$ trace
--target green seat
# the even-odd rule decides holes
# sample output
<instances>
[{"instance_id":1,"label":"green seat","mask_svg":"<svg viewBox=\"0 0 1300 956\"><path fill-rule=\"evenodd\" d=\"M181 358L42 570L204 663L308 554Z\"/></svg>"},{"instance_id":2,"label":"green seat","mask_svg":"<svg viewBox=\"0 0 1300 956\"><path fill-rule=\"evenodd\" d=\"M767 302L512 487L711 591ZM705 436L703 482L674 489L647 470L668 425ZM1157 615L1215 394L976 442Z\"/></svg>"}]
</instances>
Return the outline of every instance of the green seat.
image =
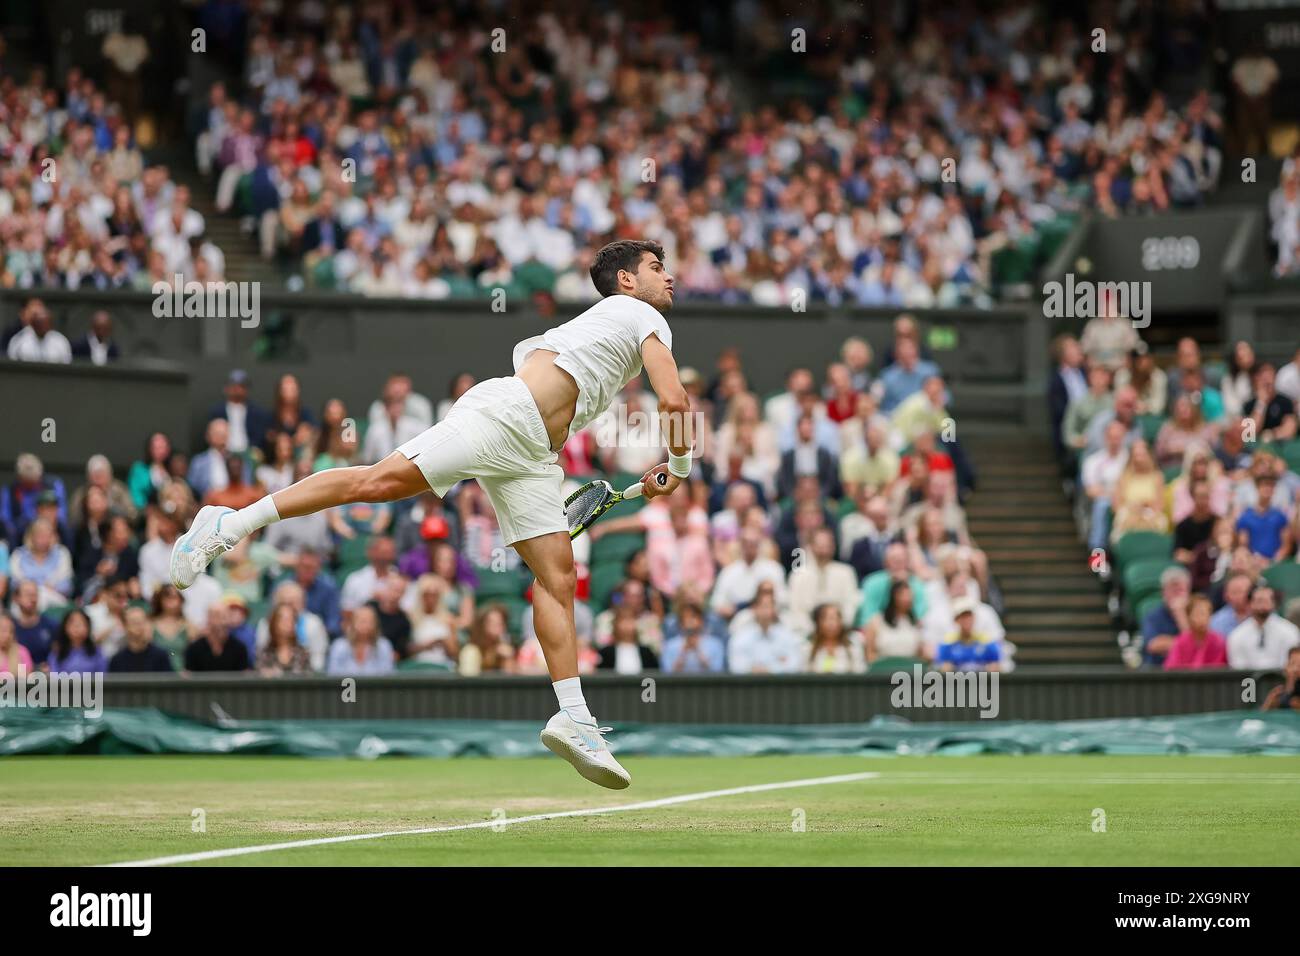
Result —
<instances>
[{"instance_id":1,"label":"green seat","mask_svg":"<svg viewBox=\"0 0 1300 956\"><path fill-rule=\"evenodd\" d=\"M840 501L837 511L837 517L842 518L856 511L857 507L856 502L851 499L846 497Z\"/></svg>"},{"instance_id":2,"label":"green seat","mask_svg":"<svg viewBox=\"0 0 1300 956\"><path fill-rule=\"evenodd\" d=\"M604 611L609 605L610 595L621 584L624 579L623 567L621 563L611 563L599 564L593 567L590 573L589 590L590 594L589 601L591 607L594 612Z\"/></svg>"},{"instance_id":3,"label":"green seat","mask_svg":"<svg viewBox=\"0 0 1300 956\"><path fill-rule=\"evenodd\" d=\"M1162 469L1163 476L1166 482L1171 482L1177 478L1182 472L1182 464L1173 464Z\"/></svg>"},{"instance_id":4,"label":"green seat","mask_svg":"<svg viewBox=\"0 0 1300 956\"><path fill-rule=\"evenodd\" d=\"M1180 566L1170 558L1148 558L1134 561L1125 566L1122 577L1125 599L1128 608L1136 617L1137 610L1142 601L1154 594L1158 596L1161 588L1160 579L1166 569Z\"/></svg>"},{"instance_id":5,"label":"green seat","mask_svg":"<svg viewBox=\"0 0 1300 956\"><path fill-rule=\"evenodd\" d=\"M369 562L366 553L370 540L370 536L364 535L358 535L352 538L340 540L337 557L338 565L338 575L340 579L365 566Z\"/></svg>"},{"instance_id":6,"label":"green seat","mask_svg":"<svg viewBox=\"0 0 1300 956\"><path fill-rule=\"evenodd\" d=\"M1149 443L1154 442L1160 429L1165 421L1165 417L1158 415L1145 414L1137 416L1137 421L1142 433L1144 440Z\"/></svg>"},{"instance_id":7,"label":"green seat","mask_svg":"<svg viewBox=\"0 0 1300 956\"><path fill-rule=\"evenodd\" d=\"M1163 599L1162 594L1156 593L1146 597L1137 605L1134 616L1134 620L1139 630L1143 625L1145 620L1151 611L1161 606Z\"/></svg>"},{"instance_id":8,"label":"green seat","mask_svg":"<svg viewBox=\"0 0 1300 956\"><path fill-rule=\"evenodd\" d=\"M413 660L404 660L397 663L395 669L399 671L450 672L455 671L455 666L448 662L439 663L411 659Z\"/></svg>"},{"instance_id":9,"label":"green seat","mask_svg":"<svg viewBox=\"0 0 1300 956\"><path fill-rule=\"evenodd\" d=\"M549 292L555 288L556 274L554 270L542 263L535 260L529 260L514 269L513 281L530 295L540 291Z\"/></svg>"},{"instance_id":10,"label":"green seat","mask_svg":"<svg viewBox=\"0 0 1300 956\"><path fill-rule=\"evenodd\" d=\"M523 614L530 605L529 601L520 595L506 595L502 594L488 603L501 605L506 609L508 622L507 627L512 642L518 645L521 640Z\"/></svg>"},{"instance_id":11,"label":"green seat","mask_svg":"<svg viewBox=\"0 0 1300 956\"><path fill-rule=\"evenodd\" d=\"M450 299L469 299L476 298L479 294L479 288L473 280L465 276L453 273L443 276L450 288Z\"/></svg>"},{"instance_id":12,"label":"green seat","mask_svg":"<svg viewBox=\"0 0 1300 956\"><path fill-rule=\"evenodd\" d=\"M1123 534L1112 546L1112 560L1121 569L1135 561L1158 558L1168 558L1172 555L1173 545L1172 535L1144 530L1135 530Z\"/></svg>"},{"instance_id":13,"label":"green seat","mask_svg":"<svg viewBox=\"0 0 1300 956\"><path fill-rule=\"evenodd\" d=\"M476 597L481 603L508 597L522 599L523 594L531 582L531 575L518 570L495 571L479 569L478 573L479 583L475 591Z\"/></svg>"},{"instance_id":14,"label":"green seat","mask_svg":"<svg viewBox=\"0 0 1300 956\"><path fill-rule=\"evenodd\" d=\"M1273 587L1282 592L1283 601L1300 596L1300 564L1293 561L1284 561L1273 565L1264 571L1262 577ZM1282 612L1281 604L1277 611Z\"/></svg>"},{"instance_id":15,"label":"green seat","mask_svg":"<svg viewBox=\"0 0 1300 956\"><path fill-rule=\"evenodd\" d=\"M77 606L72 603L66 603L57 605L51 605L41 612L42 615L49 618L54 621L61 624L69 612Z\"/></svg>"},{"instance_id":16,"label":"green seat","mask_svg":"<svg viewBox=\"0 0 1300 956\"><path fill-rule=\"evenodd\" d=\"M645 534L632 532L621 532L605 535L595 540L592 545L590 563L593 568L606 564L612 564L621 569L628 558L645 547Z\"/></svg>"},{"instance_id":17,"label":"green seat","mask_svg":"<svg viewBox=\"0 0 1300 956\"><path fill-rule=\"evenodd\" d=\"M1300 438L1296 438L1282 443L1279 449L1279 453L1286 463L1289 470L1300 475Z\"/></svg>"},{"instance_id":18,"label":"green seat","mask_svg":"<svg viewBox=\"0 0 1300 956\"><path fill-rule=\"evenodd\" d=\"M249 623L255 626L259 622L266 616L270 608L271 600L263 599L254 601L248 602L247 606Z\"/></svg>"},{"instance_id":19,"label":"green seat","mask_svg":"<svg viewBox=\"0 0 1300 956\"><path fill-rule=\"evenodd\" d=\"M910 672L915 665L919 664L924 667L928 667L927 663L922 659L903 657L887 657L878 659L868 666L868 673L903 671Z\"/></svg>"}]
</instances>

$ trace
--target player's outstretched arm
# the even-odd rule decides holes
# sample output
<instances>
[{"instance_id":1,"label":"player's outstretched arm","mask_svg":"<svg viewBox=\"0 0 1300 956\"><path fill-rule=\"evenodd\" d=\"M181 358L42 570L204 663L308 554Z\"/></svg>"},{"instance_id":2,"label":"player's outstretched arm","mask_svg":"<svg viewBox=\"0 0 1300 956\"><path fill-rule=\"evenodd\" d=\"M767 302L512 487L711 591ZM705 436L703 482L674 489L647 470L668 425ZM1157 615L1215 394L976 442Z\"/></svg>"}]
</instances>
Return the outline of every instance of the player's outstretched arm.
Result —
<instances>
[{"instance_id":1,"label":"player's outstretched arm","mask_svg":"<svg viewBox=\"0 0 1300 956\"><path fill-rule=\"evenodd\" d=\"M678 367L671 351L656 335L650 335L642 342L642 359L652 387L657 395L661 429L670 453L669 463L659 466L647 473L645 484L647 497L671 493L689 472L691 452L694 444L693 426L689 398L681 382ZM667 484L661 486L650 478L657 473L668 474Z\"/></svg>"}]
</instances>

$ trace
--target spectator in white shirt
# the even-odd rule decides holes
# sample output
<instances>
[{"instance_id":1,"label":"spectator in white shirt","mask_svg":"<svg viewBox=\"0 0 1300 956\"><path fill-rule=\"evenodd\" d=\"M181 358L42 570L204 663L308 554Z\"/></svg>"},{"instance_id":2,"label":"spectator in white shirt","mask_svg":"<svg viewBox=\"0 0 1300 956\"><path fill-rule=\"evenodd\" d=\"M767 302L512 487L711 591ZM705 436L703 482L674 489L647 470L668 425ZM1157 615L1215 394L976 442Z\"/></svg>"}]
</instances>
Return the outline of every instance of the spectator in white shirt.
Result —
<instances>
[{"instance_id":1,"label":"spectator in white shirt","mask_svg":"<svg viewBox=\"0 0 1300 956\"><path fill-rule=\"evenodd\" d=\"M739 630L731 636L728 651L730 672L740 674L773 673L794 673L802 670L806 655L805 643L778 619L776 602L771 593L765 590L754 602L752 620L747 627Z\"/></svg>"},{"instance_id":2,"label":"spectator in white shirt","mask_svg":"<svg viewBox=\"0 0 1300 956\"><path fill-rule=\"evenodd\" d=\"M1274 385L1276 392L1290 398L1293 404L1300 406L1300 348L1297 348L1291 362L1281 367L1276 374Z\"/></svg>"},{"instance_id":3,"label":"spectator in white shirt","mask_svg":"<svg viewBox=\"0 0 1300 956\"><path fill-rule=\"evenodd\" d=\"M377 419L372 419L367 431L364 448L365 460L369 462L379 462L402 444L422 433L426 427L421 421L405 412L405 402L403 398L393 396L385 401L385 413Z\"/></svg>"},{"instance_id":4,"label":"spectator in white shirt","mask_svg":"<svg viewBox=\"0 0 1300 956\"><path fill-rule=\"evenodd\" d=\"M1128 431L1123 423L1113 421L1105 427L1103 448L1087 456L1084 460L1081 471L1084 491L1091 503L1091 517L1089 535L1089 545L1091 549L1105 548L1108 521L1113 493L1127 463L1128 454L1124 444Z\"/></svg>"},{"instance_id":5,"label":"spectator in white shirt","mask_svg":"<svg viewBox=\"0 0 1300 956\"><path fill-rule=\"evenodd\" d=\"M9 359L17 361L69 364L72 359L71 345L63 334L53 329L50 315L43 302L38 299L32 299L28 303L22 315L23 327L9 343L7 354Z\"/></svg>"},{"instance_id":6,"label":"spectator in white shirt","mask_svg":"<svg viewBox=\"0 0 1300 956\"><path fill-rule=\"evenodd\" d=\"M402 577L396 566L396 549L392 537L379 535L372 538L367 547L368 565L348 575L343 585L340 601L341 608L345 611L355 610L375 598L380 583L395 576Z\"/></svg>"},{"instance_id":7,"label":"spectator in white shirt","mask_svg":"<svg viewBox=\"0 0 1300 956\"><path fill-rule=\"evenodd\" d=\"M802 561L797 560L789 578L790 609L797 617L806 634L812 631L812 612L817 606L826 603L833 603L840 607L844 620L854 620L861 597L861 593L856 574L850 565L835 560L835 542L833 532L826 527L814 532L810 544L811 554L802 555Z\"/></svg>"},{"instance_id":8,"label":"spectator in white shirt","mask_svg":"<svg viewBox=\"0 0 1300 956\"><path fill-rule=\"evenodd\" d=\"M1276 613L1276 595L1271 587L1260 583L1252 591L1250 597L1250 616L1233 630L1228 639L1228 665L1235 669L1280 669L1284 667L1290 649L1300 644L1300 629Z\"/></svg>"},{"instance_id":9,"label":"spectator in white shirt","mask_svg":"<svg viewBox=\"0 0 1300 956\"><path fill-rule=\"evenodd\" d=\"M755 528L750 527L742 530L739 535L740 556L722 569L717 578L711 600L711 609L727 619L732 618L738 610L754 601L760 583L767 581L774 585L778 605L784 603L786 590L785 573L781 564L773 559L762 557L761 552L764 536Z\"/></svg>"}]
</instances>

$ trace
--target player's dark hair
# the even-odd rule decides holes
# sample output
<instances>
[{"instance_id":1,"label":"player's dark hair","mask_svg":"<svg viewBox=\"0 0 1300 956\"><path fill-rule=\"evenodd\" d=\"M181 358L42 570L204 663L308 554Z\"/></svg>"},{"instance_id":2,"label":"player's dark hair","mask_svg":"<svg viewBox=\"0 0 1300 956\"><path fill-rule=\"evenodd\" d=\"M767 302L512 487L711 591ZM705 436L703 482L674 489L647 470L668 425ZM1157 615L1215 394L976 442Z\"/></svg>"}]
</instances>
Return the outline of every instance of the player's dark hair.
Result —
<instances>
[{"instance_id":1,"label":"player's dark hair","mask_svg":"<svg viewBox=\"0 0 1300 956\"><path fill-rule=\"evenodd\" d=\"M617 240L606 245L595 253L590 269L590 273L594 286L601 295L607 297L618 292L618 273L623 270L635 273L641 262L643 255L648 252L652 254L662 263L664 256L664 250L661 244L652 240Z\"/></svg>"}]
</instances>

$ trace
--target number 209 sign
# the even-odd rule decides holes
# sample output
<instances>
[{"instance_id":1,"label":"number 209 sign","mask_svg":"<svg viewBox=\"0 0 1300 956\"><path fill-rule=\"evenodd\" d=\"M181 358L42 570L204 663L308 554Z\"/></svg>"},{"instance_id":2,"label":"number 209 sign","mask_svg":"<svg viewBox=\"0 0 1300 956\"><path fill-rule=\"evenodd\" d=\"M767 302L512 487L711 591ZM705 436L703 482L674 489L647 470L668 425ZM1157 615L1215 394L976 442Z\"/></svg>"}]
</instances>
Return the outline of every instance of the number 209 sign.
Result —
<instances>
[{"instance_id":1,"label":"number 209 sign","mask_svg":"<svg viewBox=\"0 0 1300 956\"><path fill-rule=\"evenodd\" d=\"M1143 268L1148 271L1156 271L1195 268L1200 260L1200 244L1193 236L1147 237L1142 242L1141 251Z\"/></svg>"}]
</instances>

